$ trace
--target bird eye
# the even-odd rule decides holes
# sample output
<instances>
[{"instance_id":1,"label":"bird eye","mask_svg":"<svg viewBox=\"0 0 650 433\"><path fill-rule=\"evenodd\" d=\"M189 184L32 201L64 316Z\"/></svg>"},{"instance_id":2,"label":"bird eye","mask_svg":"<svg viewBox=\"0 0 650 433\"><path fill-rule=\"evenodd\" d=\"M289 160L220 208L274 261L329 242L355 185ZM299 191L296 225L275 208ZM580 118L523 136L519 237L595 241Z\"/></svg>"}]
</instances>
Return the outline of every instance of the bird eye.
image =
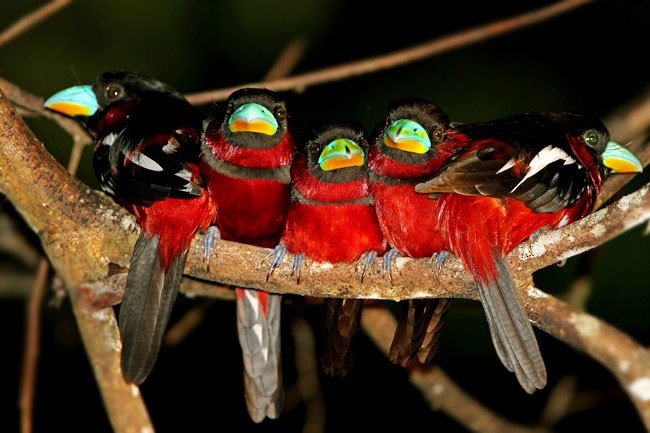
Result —
<instances>
[{"instance_id":1,"label":"bird eye","mask_svg":"<svg viewBox=\"0 0 650 433\"><path fill-rule=\"evenodd\" d=\"M116 100L122 97L124 93L124 89L121 85L117 84L109 84L106 88L105 94L107 99L111 101Z\"/></svg>"},{"instance_id":2,"label":"bird eye","mask_svg":"<svg viewBox=\"0 0 650 433\"><path fill-rule=\"evenodd\" d=\"M226 109L226 114L229 115L234 111L234 104L231 102L229 102Z\"/></svg>"},{"instance_id":3,"label":"bird eye","mask_svg":"<svg viewBox=\"0 0 650 433\"><path fill-rule=\"evenodd\" d=\"M599 137L597 131L593 130L589 130L583 135L585 144L591 147L593 147L597 145L599 141Z\"/></svg>"},{"instance_id":4,"label":"bird eye","mask_svg":"<svg viewBox=\"0 0 650 433\"><path fill-rule=\"evenodd\" d=\"M285 118L287 114L286 110L282 107L278 107L275 111L275 117L280 120Z\"/></svg>"},{"instance_id":5,"label":"bird eye","mask_svg":"<svg viewBox=\"0 0 650 433\"><path fill-rule=\"evenodd\" d=\"M432 135L433 139L437 141L441 141L443 139L444 135L444 133L442 129L440 128L435 129L431 135Z\"/></svg>"},{"instance_id":6,"label":"bird eye","mask_svg":"<svg viewBox=\"0 0 650 433\"><path fill-rule=\"evenodd\" d=\"M319 152L319 147L317 143L315 142L310 142L307 148L309 153L311 154L315 154Z\"/></svg>"}]
</instances>

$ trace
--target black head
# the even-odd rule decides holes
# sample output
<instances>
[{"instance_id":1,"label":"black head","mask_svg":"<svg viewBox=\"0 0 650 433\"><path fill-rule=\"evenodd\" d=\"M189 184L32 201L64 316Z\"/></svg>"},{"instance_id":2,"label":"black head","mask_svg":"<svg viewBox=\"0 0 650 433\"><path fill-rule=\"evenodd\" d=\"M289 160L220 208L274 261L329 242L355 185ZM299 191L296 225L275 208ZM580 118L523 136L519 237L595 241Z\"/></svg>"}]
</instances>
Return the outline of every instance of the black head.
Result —
<instances>
[{"instance_id":1,"label":"black head","mask_svg":"<svg viewBox=\"0 0 650 433\"><path fill-rule=\"evenodd\" d=\"M384 121L376 130L374 136L379 150L390 158L403 163L414 164L421 164L431 160L436 153L436 146L446 139L446 132L450 125L450 120L446 113L435 104L427 100L419 98L403 98L390 103L388 107L388 113Z\"/></svg>"},{"instance_id":2,"label":"black head","mask_svg":"<svg viewBox=\"0 0 650 433\"><path fill-rule=\"evenodd\" d=\"M342 183L357 180L367 176L367 167L368 143L364 127L357 121L350 119L327 119L317 123L306 133L303 147L298 151L307 157L309 170L321 181L333 183Z\"/></svg>"},{"instance_id":3,"label":"black head","mask_svg":"<svg viewBox=\"0 0 650 433\"><path fill-rule=\"evenodd\" d=\"M241 147L260 149L266 149L274 147L281 142L288 130L289 114L286 100L278 93L264 88L243 88L232 93L226 102L226 106L221 127L222 133L230 144Z\"/></svg>"},{"instance_id":4,"label":"black head","mask_svg":"<svg viewBox=\"0 0 650 433\"><path fill-rule=\"evenodd\" d=\"M110 71L102 74L98 77L92 87L96 97L99 107L106 107L111 104L121 101L136 99L154 95L163 95L168 98L184 99L182 95L170 86L157 79L143 75L139 73L130 71Z\"/></svg>"}]
</instances>

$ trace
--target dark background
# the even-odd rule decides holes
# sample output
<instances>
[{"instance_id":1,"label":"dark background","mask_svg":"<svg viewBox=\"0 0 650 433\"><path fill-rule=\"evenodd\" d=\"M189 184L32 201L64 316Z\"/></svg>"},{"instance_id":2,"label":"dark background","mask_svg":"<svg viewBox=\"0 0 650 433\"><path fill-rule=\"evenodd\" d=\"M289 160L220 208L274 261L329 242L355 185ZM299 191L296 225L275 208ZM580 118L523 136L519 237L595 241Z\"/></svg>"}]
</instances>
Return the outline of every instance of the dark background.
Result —
<instances>
[{"instance_id":1,"label":"dark background","mask_svg":"<svg viewBox=\"0 0 650 433\"><path fill-rule=\"evenodd\" d=\"M295 74L388 52L547 4L540 1L523 2L507 1L398 2L383 7L339 0L155 1L101 0L75 3L21 37L0 48L0 75L33 93L46 97L69 85L88 83L105 70L130 69L154 76L186 93L261 80L284 47L296 37L305 37L309 46ZM603 117L641 92L649 83L650 65L648 61L650 1L597 1L542 24L412 64L291 93L297 117L306 125L322 117L341 116L356 118L370 130L382 118L388 101L403 96L421 96L437 102L454 120L475 121L531 110L576 111ZM633 432L644 431L636 412L612 375L595 361L542 333L537 333L549 374L549 386L529 397L499 362L493 351L480 303L460 300L454 303L436 361L457 383L491 409L514 421L535 424L556 382L570 375L595 403L575 407L555 428L564 432L593 429ZM157 432L196 431L225 431L290 433L301 431L305 408L299 404L277 420L255 425L249 420L243 400L241 355L235 332L234 303L180 296L171 321L197 305L207 304L208 314L200 327L179 345L163 349L153 372L141 389ZM347 379L320 378L328 409L326 432L430 430L443 433L468 431L443 413L431 411L419 393L409 385L406 371L389 363L361 333L354 372ZM586 309L632 336L645 346L650 342L649 242L640 226L593 251L570 260L564 267L550 267L534 274L539 288L560 297L577 275L588 273L595 282ZM35 431L111 432L68 302L59 307L45 306L35 417ZM0 352L0 432L19 431L18 392L23 343L25 299L0 298L0 329L4 330ZM300 299L287 297L283 318L286 385L294 385L293 341L288 329L293 317L304 316L319 334L319 306L304 306ZM61 162L67 162L70 140L53 122L31 118L28 124ZM27 0L0 4L0 29L43 3ZM86 149L78 176L92 186L97 186L90 163L90 149ZM625 190L630 191L648 181L647 173L636 178ZM10 257L0 256L0 266L5 269L17 266ZM10 203L4 201L0 211L14 213ZM200 108L208 115L212 109L209 104Z\"/></svg>"}]
</instances>

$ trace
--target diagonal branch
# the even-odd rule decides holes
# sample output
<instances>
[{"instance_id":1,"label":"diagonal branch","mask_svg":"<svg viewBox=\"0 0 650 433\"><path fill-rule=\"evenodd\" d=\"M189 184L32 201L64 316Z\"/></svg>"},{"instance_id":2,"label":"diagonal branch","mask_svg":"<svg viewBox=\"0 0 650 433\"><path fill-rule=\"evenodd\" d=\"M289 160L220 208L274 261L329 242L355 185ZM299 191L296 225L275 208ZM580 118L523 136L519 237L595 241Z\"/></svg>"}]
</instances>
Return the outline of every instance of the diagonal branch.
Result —
<instances>
[{"instance_id":1,"label":"diagonal branch","mask_svg":"<svg viewBox=\"0 0 650 433\"><path fill-rule=\"evenodd\" d=\"M591 2L593 0L563 0L558 2L524 14L492 22L402 50L384 55L364 59L290 77L267 81L248 83L227 88L188 94L186 96L191 103L197 105L207 104L226 99L230 93L242 87L265 87L275 91L302 90L310 86L332 82L399 66L411 63L476 43L483 42L492 38L529 26L542 22Z\"/></svg>"},{"instance_id":2,"label":"diagonal branch","mask_svg":"<svg viewBox=\"0 0 650 433\"><path fill-rule=\"evenodd\" d=\"M53 0L16 21L8 28L3 31L0 35L0 46L2 46L46 19L63 8L70 4L73 0Z\"/></svg>"}]
</instances>

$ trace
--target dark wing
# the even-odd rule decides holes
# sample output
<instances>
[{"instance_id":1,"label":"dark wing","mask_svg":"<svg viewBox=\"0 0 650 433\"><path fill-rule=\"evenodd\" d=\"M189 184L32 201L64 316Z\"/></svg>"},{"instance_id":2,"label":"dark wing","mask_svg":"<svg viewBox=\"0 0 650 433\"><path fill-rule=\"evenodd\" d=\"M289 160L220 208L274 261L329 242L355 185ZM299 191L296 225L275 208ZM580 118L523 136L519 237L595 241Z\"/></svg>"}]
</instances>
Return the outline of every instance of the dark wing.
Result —
<instances>
[{"instance_id":1,"label":"dark wing","mask_svg":"<svg viewBox=\"0 0 650 433\"><path fill-rule=\"evenodd\" d=\"M481 140L474 143L468 151L453 161L433 178L415 186L417 192L432 194L434 199L439 193L453 193L491 197L510 197L521 201L534 211L544 213L551 213L572 205L578 200L588 184L588 174L578 161L559 147L550 144L530 146L519 145L515 146L494 140Z\"/></svg>"},{"instance_id":2,"label":"dark wing","mask_svg":"<svg viewBox=\"0 0 650 433\"><path fill-rule=\"evenodd\" d=\"M198 131L191 127L182 126L173 130L160 118L156 124L148 119L134 119L118 133L110 133L97 144L93 159L93 164L102 188L108 194L137 205L149 205L156 201L163 200L170 197L181 198L190 198L202 195L202 188L193 180L194 176L192 165L197 163L200 149ZM163 124L162 129L156 126Z\"/></svg>"}]
</instances>

